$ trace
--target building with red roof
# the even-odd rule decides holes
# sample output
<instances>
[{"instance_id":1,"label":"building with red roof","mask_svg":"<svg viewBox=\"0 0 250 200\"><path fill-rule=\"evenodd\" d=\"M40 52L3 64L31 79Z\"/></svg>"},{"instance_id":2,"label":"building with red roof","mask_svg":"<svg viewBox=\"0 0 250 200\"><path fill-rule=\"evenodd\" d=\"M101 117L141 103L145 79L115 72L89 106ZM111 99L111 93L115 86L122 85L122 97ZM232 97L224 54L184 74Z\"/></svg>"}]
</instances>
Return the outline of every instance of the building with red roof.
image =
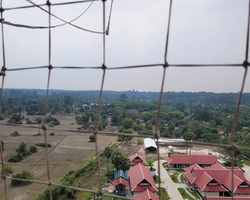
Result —
<instances>
[{"instance_id":1,"label":"building with red roof","mask_svg":"<svg viewBox=\"0 0 250 200\"><path fill-rule=\"evenodd\" d=\"M148 189L152 192L154 192L158 191L158 190L151 174L150 170L146 167L140 163L129 169L129 176L131 193L134 195L138 195L139 194L145 190Z\"/></svg>"},{"instance_id":2,"label":"building with red roof","mask_svg":"<svg viewBox=\"0 0 250 200\"><path fill-rule=\"evenodd\" d=\"M112 184L113 184L114 187L115 185L116 190L121 192L124 191L125 187L128 187L129 183L128 185L128 181L121 177L120 177L116 179L115 179Z\"/></svg>"},{"instance_id":3,"label":"building with red roof","mask_svg":"<svg viewBox=\"0 0 250 200\"><path fill-rule=\"evenodd\" d=\"M170 157L167 157L166 160L170 169L181 169L186 168L195 163L201 167L207 167L217 162L217 157L213 155L195 155L177 154L171 154Z\"/></svg>"},{"instance_id":4,"label":"building with red roof","mask_svg":"<svg viewBox=\"0 0 250 200\"><path fill-rule=\"evenodd\" d=\"M160 200L159 196L158 196L151 191L152 190L147 189L145 190L141 193L139 195L133 196L133 199L142 200Z\"/></svg>"},{"instance_id":5,"label":"building with red roof","mask_svg":"<svg viewBox=\"0 0 250 200\"><path fill-rule=\"evenodd\" d=\"M187 168L184 169L185 171L184 175L190 184L192 189L197 191L202 195L204 199L211 200L218 200L216 199L226 200L225 197L231 197L233 193L235 197L242 199L248 197L250 200L250 183L244 176L242 170L237 167L234 168L234 175L231 171L231 168L225 167L217 162L210 166L206 168L202 168L198 165L196 163ZM232 189L232 179L234 182L234 186Z\"/></svg>"},{"instance_id":6,"label":"building with red roof","mask_svg":"<svg viewBox=\"0 0 250 200\"><path fill-rule=\"evenodd\" d=\"M131 162L131 164L129 165L133 166L137 165L139 163L145 166L146 164L147 166L147 163L144 157L139 155L140 154L136 153L132 155L129 157L129 158Z\"/></svg>"}]
</instances>

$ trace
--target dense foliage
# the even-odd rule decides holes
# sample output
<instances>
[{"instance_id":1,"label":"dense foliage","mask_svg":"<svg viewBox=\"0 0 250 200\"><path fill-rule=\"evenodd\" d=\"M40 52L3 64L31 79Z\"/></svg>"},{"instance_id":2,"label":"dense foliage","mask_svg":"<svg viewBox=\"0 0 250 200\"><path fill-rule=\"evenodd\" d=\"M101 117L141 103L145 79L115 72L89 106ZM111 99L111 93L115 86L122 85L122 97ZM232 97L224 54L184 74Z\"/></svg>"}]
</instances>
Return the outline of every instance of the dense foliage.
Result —
<instances>
[{"instance_id":1,"label":"dense foliage","mask_svg":"<svg viewBox=\"0 0 250 200\"><path fill-rule=\"evenodd\" d=\"M13 176L13 178L27 179L30 180L34 179L34 173L33 175L32 171L28 170L23 170L22 172ZM27 181L15 180L11 180L11 185L14 186L23 186L31 184L32 182Z\"/></svg>"},{"instance_id":2,"label":"dense foliage","mask_svg":"<svg viewBox=\"0 0 250 200\"><path fill-rule=\"evenodd\" d=\"M26 157L32 154L37 152L37 147L35 146L30 146L29 150L27 146L24 142L20 142L22 143L20 144L18 150L17 148L16 152L11 154L8 161L11 162L19 162L25 158Z\"/></svg>"}]
</instances>

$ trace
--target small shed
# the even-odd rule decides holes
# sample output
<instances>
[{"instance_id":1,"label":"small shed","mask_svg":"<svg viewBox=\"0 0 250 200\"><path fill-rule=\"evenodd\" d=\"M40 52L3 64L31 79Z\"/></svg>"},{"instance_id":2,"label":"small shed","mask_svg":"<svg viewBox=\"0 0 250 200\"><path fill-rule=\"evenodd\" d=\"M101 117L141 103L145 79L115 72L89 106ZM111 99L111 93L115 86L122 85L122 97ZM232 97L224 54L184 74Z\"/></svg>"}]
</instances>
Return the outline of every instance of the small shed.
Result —
<instances>
[{"instance_id":1,"label":"small shed","mask_svg":"<svg viewBox=\"0 0 250 200\"><path fill-rule=\"evenodd\" d=\"M154 140L150 138L145 138L144 141L144 148L152 152L155 152L157 150L157 146Z\"/></svg>"}]
</instances>

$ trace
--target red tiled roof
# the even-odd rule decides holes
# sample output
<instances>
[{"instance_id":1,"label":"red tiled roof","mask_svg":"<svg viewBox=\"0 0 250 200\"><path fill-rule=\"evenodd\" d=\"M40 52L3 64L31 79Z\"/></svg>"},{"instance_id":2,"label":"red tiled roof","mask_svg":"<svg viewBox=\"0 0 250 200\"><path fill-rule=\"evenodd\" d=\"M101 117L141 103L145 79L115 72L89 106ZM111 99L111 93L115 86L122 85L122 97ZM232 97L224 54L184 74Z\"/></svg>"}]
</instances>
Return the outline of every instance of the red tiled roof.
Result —
<instances>
[{"instance_id":1,"label":"red tiled roof","mask_svg":"<svg viewBox=\"0 0 250 200\"><path fill-rule=\"evenodd\" d=\"M158 196L152 192L148 189L146 189L146 190L139 194L140 195L133 196L133 199L144 200L160 200L159 196Z\"/></svg>"},{"instance_id":2,"label":"red tiled roof","mask_svg":"<svg viewBox=\"0 0 250 200\"><path fill-rule=\"evenodd\" d=\"M137 163L141 163L143 165L147 165L147 163L144 157L139 155L140 154L136 153L132 155L129 157L129 158L131 162L130 166L131 165L134 165L132 166L139 164ZM140 162L136 161L133 160L136 159L136 158L142 160Z\"/></svg>"},{"instance_id":3,"label":"red tiled roof","mask_svg":"<svg viewBox=\"0 0 250 200\"><path fill-rule=\"evenodd\" d=\"M153 192L158 191L155 183L151 174L150 170L141 164L139 162L139 164L129 169L130 185L132 193L133 192L141 192L148 188L149 189ZM141 185L139 184L143 181L146 181L150 184L148 185Z\"/></svg>"},{"instance_id":4,"label":"red tiled roof","mask_svg":"<svg viewBox=\"0 0 250 200\"><path fill-rule=\"evenodd\" d=\"M114 180L112 184L114 185L112 186L116 186L120 184L127 186L128 186L128 181L120 177L121 178L119 178L115 180Z\"/></svg>"},{"instance_id":5,"label":"red tiled roof","mask_svg":"<svg viewBox=\"0 0 250 200\"><path fill-rule=\"evenodd\" d=\"M203 164L207 165L211 165L217 162L217 157L213 155L195 155L177 154L171 154L170 161L168 157L167 156L166 161L170 164L187 164L192 165L190 164L197 163L199 165Z\"/></svg>"},{"instance_id":6,"label":"red tiled roof","mask_svg":"<svg viewBox=\"0 0 250 200\"><path fill-rule=\"evenodd\" d=\"M192 169L203 169L196 163L195 163L190 166L186 168L184 168L185 172L191 172Z\"/></svg>"},{"instance_id":7,"label":"red tiled roof","mask_svg":"<svg viewBox=\"0 0 250 200\"><path fill-rule=\"evenodd\" d=\"M232 190L232 176L231 169L225 167L220 165L219 163L216 163L210 167L198 169L195 165L191 165L195 168L190 169L190 167L185 169L186 173L184 174L189 181L190 183L195 184L203 191L224 191L228 189L229 190L236 194L242 194L240 193L250 194L250 186L248 187L238 187L242 184L248 184L249 186L249 181L245 178L243 173L239 168L235 168L234 173L233 179L234 181L234 187ZM219 188L211 185L207 185L213 180L219 184Z\"/></svg>"}]
</instances>

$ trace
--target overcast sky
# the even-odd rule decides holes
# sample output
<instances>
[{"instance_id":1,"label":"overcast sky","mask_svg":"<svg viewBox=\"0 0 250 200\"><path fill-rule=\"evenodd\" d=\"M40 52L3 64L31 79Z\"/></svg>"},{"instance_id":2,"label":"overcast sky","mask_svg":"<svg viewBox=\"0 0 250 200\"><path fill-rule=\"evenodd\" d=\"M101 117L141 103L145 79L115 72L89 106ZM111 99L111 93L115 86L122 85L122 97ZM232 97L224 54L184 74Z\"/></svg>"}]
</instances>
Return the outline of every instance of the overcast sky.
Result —
<instances>
[{"instance_id":1,"label":"overcast sky","mask_svg":"<svg viewBox=\"0 0 250 200\"><path fill-rule=\"evenodd\" d=\"M248 0L173 0L173 6L169 42L168 62L174 64L239 63L244 62L247 24ZM163 63L167 27L169 0L114 0L110 31L110 35L106 39L106 67L115 67L146 64ZM52 30L52 66L102 66L102 35L85 32L68 25ZM188 91L239 92L244 72L243 67L233 68L220 68L216 67L198 68L167 68L164 91ZM48 65L48 30L37 30L13 27L5 25L6 65L7 69ZM158 67L150 68L123 70L113 70L107 71L104 87L105 90L118 90L159 91L162 79L163 67ZM90 90L100 89L102 70L57 70L52 70L51 81L51 89ZM5 88L46 88L47 69L8 72L5 81ZM48 14L37 8L9 11L4 11L4 20L14 23L44 26L48 25ZM94 2L90 9L79 19L73 23L82 27L93 30L102 31L102 2ZM82 3L73 5L52 7L52 13L68 21L72 20L79 15L88 7L90 3ZM23 5L30 5L24 0L3 0L4 8ZM245 92L250 92L250 80L248 75ZM110 0L106 4L106 16L108 17L110 6ZM57 19L52 18L52 25L61 24ZM65 0L51 0L52 3L65 2ZM37 3L45 3L45 0L32 0ZM2 66L2 56L0 60Z\"/></svg>"}]
</instances>

